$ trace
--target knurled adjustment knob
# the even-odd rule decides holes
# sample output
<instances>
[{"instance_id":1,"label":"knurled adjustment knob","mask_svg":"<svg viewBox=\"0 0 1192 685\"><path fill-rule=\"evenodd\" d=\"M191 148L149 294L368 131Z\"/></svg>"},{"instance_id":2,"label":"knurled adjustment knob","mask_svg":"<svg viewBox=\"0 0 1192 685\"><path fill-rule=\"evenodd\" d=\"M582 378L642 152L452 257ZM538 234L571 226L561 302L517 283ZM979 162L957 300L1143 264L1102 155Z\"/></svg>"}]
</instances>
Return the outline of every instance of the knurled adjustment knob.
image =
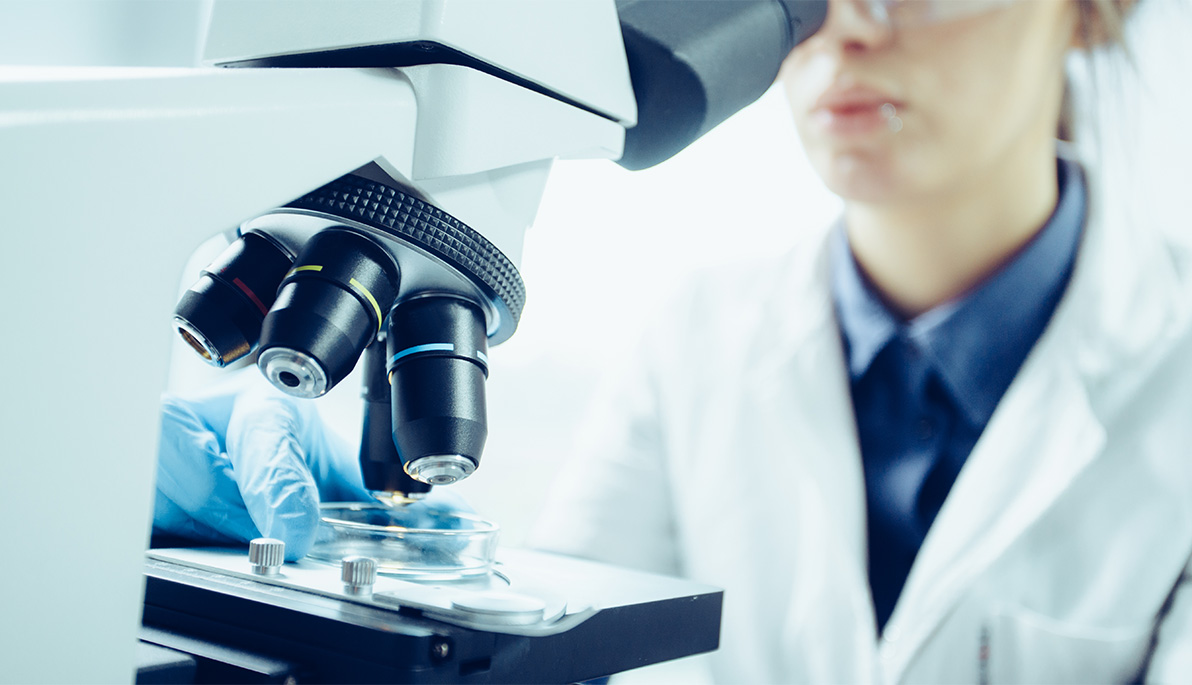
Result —
<instances>
[{"instance_id":1,"label":"knurled adjustment knob","mask_svg":"<svg viewBox=\"0 0 1192 685\"><path fill-rule=\"evenodd\" d=\"M362 556L350 556L342 559L341 576L346 591L351 594L369 593L376 580L377 570L377 563L375 559Z\"/></svg>"},{"instance_id":2,"label":"knurled adjustment knob","mask_svg":"<svg viewBox=\"0 0 1192 685\"><path fill-rule=\"evenodd\" d=\"M263 575L277 575L284 561L285 545L284 541L270 538L257 538L249 542L249 560L254 574Z\"/></svg>"}]
</instances>

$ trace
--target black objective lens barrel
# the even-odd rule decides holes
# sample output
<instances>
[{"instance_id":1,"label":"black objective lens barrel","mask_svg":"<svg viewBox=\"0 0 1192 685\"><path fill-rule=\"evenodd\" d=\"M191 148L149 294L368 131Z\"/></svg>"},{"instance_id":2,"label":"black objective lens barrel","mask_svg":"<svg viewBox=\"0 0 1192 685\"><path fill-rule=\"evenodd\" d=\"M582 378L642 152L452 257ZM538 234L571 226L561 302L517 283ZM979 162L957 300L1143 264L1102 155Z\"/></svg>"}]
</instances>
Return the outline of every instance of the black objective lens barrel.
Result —
<instances>
[{"instance_id":1,"label":"black objective lens barrel","mask_svg":"<svg viewBox=\"0 0 1192 685\"><path fill-rule=\"evenodd\" d=\"M386 367L387 345L379 341L367 346L363 356L363 378L362 397L364 401L363 432L359 457L365 487L369 490L399 493L408 497L423 494L431 490L431 485L414 480L405 472L394 443L392 432L391 393Z\"/></svg>"},{"instance_id":2,"label":"black objective lens barrel","mask_svg":"<svg viewBox=\"0 0 1192 685\"><path fill-rule=\"evenodd\" d=\"M263 323L258 364L265 375L278 388L292 395L309 398L323 395L351 372L366 346L376 338L387 310L391 307L397 293L399 275L396 263L384 249L363 234L345 228L331 228L318 233L307 242L294 265L282 282L275 302Z\"/></svg>"},{"instance_id":3,"label":"black objective lens barrel","mask_svg":"<svg viewBox=\"0 0 1192 685\"><path fill-rule=\"evenodd\" d=\"M485 384L487 373L487 339L484 313L476 303L454 296L428 296L400 303L390 314L388 333L388 366L392 400L393 440L407 473L416 480L437 485L451 483L469 476L478 465L487 435Z\"/></svg>"},{"instance_id":4,"label":"black objective lens barrel","mask_svg":"<svg viewBox=\"0 0 1192 685\"><path fill-rule=\"evenodd\" d=\"M203 270L198 281L187 290L175 309L174 322L179 334L206 362L218 367L223 367L251 353L259 341L263 320L273 303L280 283L293 262L293 256L274 241L258 233L250 232L237 239L222 252L219 257Z\"/></svg>"}]
</instances>

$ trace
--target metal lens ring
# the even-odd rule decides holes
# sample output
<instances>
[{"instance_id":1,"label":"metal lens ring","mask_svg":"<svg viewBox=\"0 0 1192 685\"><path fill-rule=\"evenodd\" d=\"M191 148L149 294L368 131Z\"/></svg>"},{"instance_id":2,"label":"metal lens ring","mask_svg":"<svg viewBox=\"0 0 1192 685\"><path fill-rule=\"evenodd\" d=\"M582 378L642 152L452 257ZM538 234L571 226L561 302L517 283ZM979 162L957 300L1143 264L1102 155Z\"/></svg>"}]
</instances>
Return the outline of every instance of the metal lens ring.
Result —
<instances>
[{"instance_id":1,"label":"metal lens ring","mask_svg":"<svg viewBox=\"0 0 1192 685\"><path fill-rule=\"evenodd\" d=\"M258 360L258 365L262 372L275 387L282 388L289 394L303 398L315 398L325 393L331 386L324 367L315 359L299 351L281 347L273 347L262 352Z\"/></svg>"},{"instance_id":2,"label":"metal lens ring","mask_svg":"<svg viewBox=\"0 0 1192 685\"><path fill-rule=\"evenodd\" d=\"M474 472L476 465L470 458L460 455L432 455L411 461L406 467L407 472L414 480L432 485L445 485L454 483L466 478Z\"/></svg>"}]
</instances>

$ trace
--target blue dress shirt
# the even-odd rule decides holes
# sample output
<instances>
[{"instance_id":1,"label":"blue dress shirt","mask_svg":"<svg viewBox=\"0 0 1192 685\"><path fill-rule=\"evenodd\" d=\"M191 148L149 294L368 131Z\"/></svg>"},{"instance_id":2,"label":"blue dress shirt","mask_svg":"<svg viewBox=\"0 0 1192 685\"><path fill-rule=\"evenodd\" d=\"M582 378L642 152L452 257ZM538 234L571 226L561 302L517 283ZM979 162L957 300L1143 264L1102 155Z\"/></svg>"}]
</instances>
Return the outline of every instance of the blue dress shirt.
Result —
<instances>
[{"instance_id":1,"label":"blue dress shirt","mask_svg":"<svg viewBox=\"0 0 1192 685\"><path fill-rule=\"evenodd\" d=\"M1086 215L1086 190L1082 171L1076 163L1062 159L1056 162L1060 193L1056 208L1045 226L1005 264L966 294L906 322L890 310L854 260L843 228L837 231L831 247L833 300L845 347L866 485L870 584L879 634L892 612L915 557L952 484L1011 381L1046 326L1065 289L1073 267Z\"/></svg>"}]
</instances>

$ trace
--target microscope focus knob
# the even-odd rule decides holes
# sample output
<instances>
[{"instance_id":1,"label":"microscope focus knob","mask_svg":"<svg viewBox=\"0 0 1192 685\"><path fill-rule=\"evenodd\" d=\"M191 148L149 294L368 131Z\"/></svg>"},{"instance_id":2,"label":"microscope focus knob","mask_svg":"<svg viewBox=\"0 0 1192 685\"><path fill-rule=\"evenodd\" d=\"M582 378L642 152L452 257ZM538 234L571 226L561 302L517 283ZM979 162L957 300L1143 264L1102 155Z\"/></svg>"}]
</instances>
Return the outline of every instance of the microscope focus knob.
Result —
<instances>
[{"instance_id":1,"label":"microscope focus knob","mask_svg":"<svg viewBox=\"0 0 1192 685\"><path fill-rule=\"evenodd\" d=\"M375 559L361 556L350 556L342 559L341 578L345 586L345 590L350 594L364 594L370 592L376 581L377 571L377 563Z\"/></svg>"},{"instance_id":2,"label":"microscope focus knob","mask_svg":"<svg viewBox=\"0 0 1192 685\"><path fill-rule=\"evenodd\" d=\"M270 538L258 538L251 541L249 545L249 560L254 574L261 575L277 575L284 561L285 545L284 541Z\"/></svg>"}]
</instances>

